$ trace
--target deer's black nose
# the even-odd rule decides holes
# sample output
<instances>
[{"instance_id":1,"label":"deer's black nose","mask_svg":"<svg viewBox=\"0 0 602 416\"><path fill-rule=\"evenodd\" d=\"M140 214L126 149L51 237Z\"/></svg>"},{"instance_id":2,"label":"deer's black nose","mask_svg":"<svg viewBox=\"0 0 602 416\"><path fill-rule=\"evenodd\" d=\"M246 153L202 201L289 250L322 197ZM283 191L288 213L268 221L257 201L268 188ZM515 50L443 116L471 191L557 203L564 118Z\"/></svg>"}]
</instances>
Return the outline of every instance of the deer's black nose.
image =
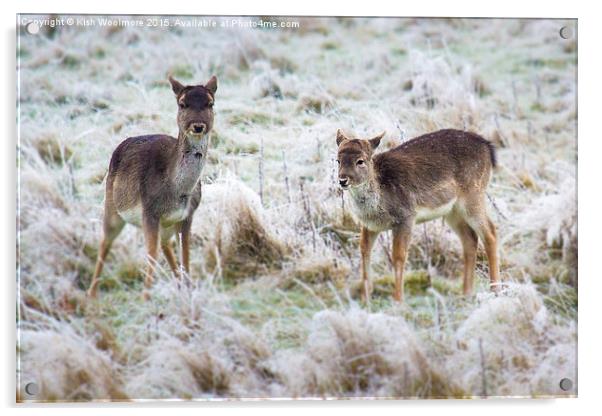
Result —
<instances>
[{"instance_id":1,"label":"deer's black nose","mask_svg":"<svg viewBox=\"0 0 602 416\"><path fill-rule=\"evenodd\" d=\"M191 126L192 131L197 134L201 134L205 132L206 130L206 124L202 123L193 123Z\"/></svg>"},{"instance_id":2,"label":"deer's black nose","mask_svg":"<svg viewBox=\"0 0 602 416\"><path fill-rule=\"evenodd\" d=\"M346 177L341 177L343 178L339 178L339 183L342 187L346 187L349 183L349 179Z\"/></svg>"}]
</instances>

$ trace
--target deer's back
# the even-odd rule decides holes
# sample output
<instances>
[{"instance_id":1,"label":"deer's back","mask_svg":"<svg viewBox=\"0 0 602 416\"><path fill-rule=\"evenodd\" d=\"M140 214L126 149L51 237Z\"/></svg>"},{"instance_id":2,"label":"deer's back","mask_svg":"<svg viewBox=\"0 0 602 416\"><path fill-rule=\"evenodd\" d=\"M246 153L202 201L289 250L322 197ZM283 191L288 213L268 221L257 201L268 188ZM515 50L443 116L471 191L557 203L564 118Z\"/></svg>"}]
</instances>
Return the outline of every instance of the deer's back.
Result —
<instances>
[{"instance_id":1,"label":"deer's back","mask_svg":"<svg viewBox=\"0 0 602 416\"><path fill-rule=\"evenodd\" d=\"M393 149L374 156L374 165L385 209L394 217L404 217L410 213L417 216L419 222L445 215L457 200L484 194L492 169L495 165L495 152L492 144L476 134L455 130L442 130L415 138Z\"/></svg>"},{"instance_id":2,"label":"deer's back","mask_svg":"<svg viewBox=\"0 0 602 416\"><path fill-rule=\"evenodd\" d=\"M469 187L484 178L488 179L492 169L495 165L495 152L492 144L480 136L473 133L456 130L439 130L410 140L393 149L379 154L374 157L375 168L378 174L378 180L382 185L395 187L401 184L409 191L422 191L439 187L451 181L462 187Z\"/></svg>"}]
</instances>

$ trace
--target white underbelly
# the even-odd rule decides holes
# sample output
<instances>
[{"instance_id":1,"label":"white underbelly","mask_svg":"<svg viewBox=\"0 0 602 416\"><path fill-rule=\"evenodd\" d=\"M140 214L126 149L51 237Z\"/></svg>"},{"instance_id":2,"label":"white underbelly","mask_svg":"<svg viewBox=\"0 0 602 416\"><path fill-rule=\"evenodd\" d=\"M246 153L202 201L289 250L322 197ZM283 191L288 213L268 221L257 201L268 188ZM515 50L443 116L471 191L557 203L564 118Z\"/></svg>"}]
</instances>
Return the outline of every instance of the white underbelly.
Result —
<instances>
[{"instance_id":1,"label":"white underbelly","mask_svg":"<svg viewBox=\"0 0 602 416\"><path fill-rule=\"evenodd\" d=\"M187 206L185 207L176 209L173 211L163 216L161 220L161 224L170 225L183 221L187 218L189 214L189 210Z\"/></svg>"},{"instance_id":2,"label":"white underbelly","mask_svg":"<svg viewBox=\"0 0 602 416\"><path fill-rule=\"evenodd\" d=\"M118 211L119 215L125 222L136 226L141 227L142 223L142 209L141 205L137 205L137 206L130 208L126 210L122 210Z\"/></svg>"},{"instance_id":3,"label":"white underbelly","mask_svg":"<svg viewBox=\"0 0 602 416\"><path fill-rule=\"evenodd\" d=\"M415 222L418 223L429 221L438 218L442 217L450 213L453 207L456 202L456 198L454 198L447 203L440 206L432 208L426 207L416 207L416 218Z\"/></svg>"},{"instance_id":4,"label":"white underbelly","mask_svg":"<svg viewBox=\"0 0 602 416\"><path fill-rule=\"evenodd\" d=\"M188 206L179 208L172 211L167 214L163 215L160 222L163 227L172 225L180 222L186 219L189 214L189 210ZM127 223L140 227L142 226L142 209L140 205L139 205L132 208L125 210L118 211L121 218Z\"/></svg>"}]
</instances>

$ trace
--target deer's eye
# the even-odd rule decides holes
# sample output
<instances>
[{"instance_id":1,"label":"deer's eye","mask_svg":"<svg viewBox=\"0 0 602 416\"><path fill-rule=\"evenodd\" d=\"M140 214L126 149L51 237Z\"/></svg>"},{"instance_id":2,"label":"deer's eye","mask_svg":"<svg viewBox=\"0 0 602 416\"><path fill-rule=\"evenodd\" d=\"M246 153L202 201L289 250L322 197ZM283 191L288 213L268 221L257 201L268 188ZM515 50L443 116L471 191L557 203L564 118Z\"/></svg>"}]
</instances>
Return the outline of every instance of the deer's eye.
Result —
<instances>
[{"instance_id":1,"label":"deer's eye","mask_svg":"<svg viewBox=\"0 0 602 416\"><path fill-rule=\"evenodd\" d=\"M365 165L365 161L361 159L359 159L356 163L357 166L363 166Z\"/></svg>"},{"instance_id":2,"label":"deer's eye","mask_svg":"<svg viewBox=\"0 0 602 416\"><path fill-rule=\"evenodd\" d=\"M336 162L339 166L340 164L340 160L337 159Z\"/></svg>"},{"instance_id":3,"label":"deer's eye","mask_svg":"<svg viewBox=\"0 0 602 416\"><path fill-rule=\"evenodd\" d=\"M180 109L184 109L188 107L187 106L185 102L184 101L180 101L178 104Z\"/></svg>"}]
</instances>

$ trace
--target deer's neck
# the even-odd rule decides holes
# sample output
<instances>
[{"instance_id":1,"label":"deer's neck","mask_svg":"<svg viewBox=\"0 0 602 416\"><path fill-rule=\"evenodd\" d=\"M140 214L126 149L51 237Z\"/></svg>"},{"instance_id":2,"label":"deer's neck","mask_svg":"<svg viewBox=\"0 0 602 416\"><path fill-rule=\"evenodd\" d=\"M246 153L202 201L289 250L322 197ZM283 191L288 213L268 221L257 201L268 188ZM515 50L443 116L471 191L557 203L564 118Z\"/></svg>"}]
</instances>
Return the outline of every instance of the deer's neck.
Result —
<instances>
[{"instance_id":1,"label":"deer's neck","mask_svg":"<svg viewBox=\"0 0 602 416\"><path fill-rule=\"evenodd\" d=\"M380 196L379 187L374 173L371 168L369 179L362 184L351 188L349 191L355 206L365 212L376 211L380 204Z\"/></svg>"},{"instance_id":2,"label":"deer's neck","mask_svg":"<svg viewBox=\"0 0 602 416\"><path fill-rule=\"evenodd\" d=\"M201 173L206 161L209 139L208 134L199 140L190 140L184 133L180 132L178 138L178 142L176 147L175 156L172 167L172 174L173 180L178 192L182 194L188 194L196 185L200 178Z\"/></svg>"},{"instance_id":3,"label":"deer's neck","mask_svg":"<svg viewBox=\"0 0 602 416\"><path fill-rule=\"evenodd\" d=\"M391 226L391 219L387 212L379 184L372 169L368 180L362 184L354 187L349 190L351 198L351 209L362 225L373 231L382 231Z\"/></svg>"},{"instance_id":4,"label":"deer's neck","mask_svg":"<svg viewBox=\"0 0 602 416\"><path fill-rule=\"evenodd\" d=\"M363 184L352 188L351 188L349 192L354 202L358 205L364 206L367 208L369 208L377 206L380 198L380 196L378 192L371 182L367 182Z\"/></svg>"}]
</instances>

